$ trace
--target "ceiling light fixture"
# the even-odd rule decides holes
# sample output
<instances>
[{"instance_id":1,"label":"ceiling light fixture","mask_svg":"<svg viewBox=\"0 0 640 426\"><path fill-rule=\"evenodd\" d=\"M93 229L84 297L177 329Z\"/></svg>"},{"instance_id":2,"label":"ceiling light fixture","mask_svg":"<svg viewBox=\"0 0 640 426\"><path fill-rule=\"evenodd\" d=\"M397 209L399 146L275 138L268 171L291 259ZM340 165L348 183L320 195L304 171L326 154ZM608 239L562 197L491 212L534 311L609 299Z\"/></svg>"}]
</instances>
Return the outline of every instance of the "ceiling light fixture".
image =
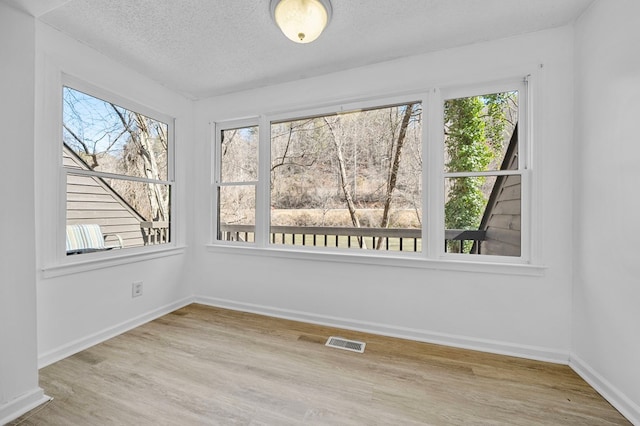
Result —
<instances>
[{"instance_id":1,"label":"ceiling light fixture","mask_svg":"<svg viewBox=\"0 0 640 426\"><path fill-rule=\"evenodd\" d=\"M298 43L309 43L318 38L330 21L332 14L332 7L329 0L271 0L270 7L272 17L285 36L291 40Z\"/></svg>"}]
</instances>

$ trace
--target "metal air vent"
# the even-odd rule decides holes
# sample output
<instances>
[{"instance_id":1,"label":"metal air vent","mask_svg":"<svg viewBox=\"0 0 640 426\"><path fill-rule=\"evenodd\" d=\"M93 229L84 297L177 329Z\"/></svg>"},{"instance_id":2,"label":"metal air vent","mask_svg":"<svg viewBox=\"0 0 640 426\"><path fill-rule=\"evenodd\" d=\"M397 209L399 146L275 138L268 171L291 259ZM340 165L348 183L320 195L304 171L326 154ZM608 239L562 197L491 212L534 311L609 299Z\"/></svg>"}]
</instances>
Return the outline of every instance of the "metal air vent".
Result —
<instances>
[{"instance_id":1,"label":"metal air vent","mask_svg":"<svg viewBox=\"0 0 640 426\"><path fill-rule=\"evenodd\" d=\"M363 353L365 349L366 343L345 339L340 337L330 336L325 345L331 347L351 351L361 353Z\"/></svg>"}]
</instances>

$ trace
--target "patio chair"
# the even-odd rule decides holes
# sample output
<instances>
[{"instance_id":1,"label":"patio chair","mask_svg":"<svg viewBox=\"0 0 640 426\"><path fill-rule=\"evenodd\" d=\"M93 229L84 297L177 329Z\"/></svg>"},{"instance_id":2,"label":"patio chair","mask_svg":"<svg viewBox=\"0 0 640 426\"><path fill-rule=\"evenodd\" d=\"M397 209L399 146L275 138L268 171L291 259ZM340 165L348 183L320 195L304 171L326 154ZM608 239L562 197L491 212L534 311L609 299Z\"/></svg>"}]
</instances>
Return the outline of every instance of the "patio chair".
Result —
<instances>
[{"instance_id":1,"label":"patio chair","mask_svg":"<svg viewBox=\"0 0 640 426\"><path fill-rule=\"evenodd\" d=\"M84 253L109 250L123 247L123 241L120 235L113 233L107 234L103 234L98 224L75 224L66 226L66 251L67 255ZM106 244L107 237L112 237L116 239L111 245Z\"/></svg>"}]
</instances>

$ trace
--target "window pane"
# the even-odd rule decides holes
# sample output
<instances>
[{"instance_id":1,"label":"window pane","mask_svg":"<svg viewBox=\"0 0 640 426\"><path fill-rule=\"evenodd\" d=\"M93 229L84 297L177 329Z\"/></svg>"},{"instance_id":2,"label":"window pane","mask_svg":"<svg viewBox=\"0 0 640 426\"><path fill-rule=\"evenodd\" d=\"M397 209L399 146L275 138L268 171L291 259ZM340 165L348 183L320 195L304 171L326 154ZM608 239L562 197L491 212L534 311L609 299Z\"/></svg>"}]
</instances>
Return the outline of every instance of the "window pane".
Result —
<instances>
[{"instance_id":1,"label":"window pane","mask_svg":"<svg viewBox=\"0 0 640 426\"><path fill-rule=\"evenodd\" d=\"M518 118L518 91L511 91L463 98L446 100L444 104L445 130L445 147L444 156L445 172L467 172L490 171L505 169L518 170L518 157L509 155L509 149L517 151L517 135L516 126Z\"/></svg>"},{"instance_id":2,"label":"window pane","mask_svg":"<svg viewBox=\"0 0 640 426\"><path fill-rule=\"evenodd\" d=\"M271 243L278 244L342 247L385 250L419 251L422 220L421 182L422 168L422 107L419 102L400 105L275 123L271 127Z\"/></svg>"},{"instance_id":3,"label":"window pane","mask_svg":"<svg viewBox=\"0 0 640 426\"><path fill-rule=\"evenodd\" d=\"M85 169L157 180L167 180L168 150L168 125L145 116L70 88L63 87L63 141L65 148L74 153L80 167Z\"/></svg>"},{"instance_id":4,"label":"window pane","mask_svg":"<svg viewBox=\"0 0 640 426\"><path fill-rule=\"evenodd\" d=\"M169 216L170 194L169 186L149 183L144 183L123 179L103 179L98 177L68 173L67 178L67 203L66 212L67 234L67 254L76 254L116 248L124 248L166 243L170 242L169 229ZM105 236L101 242L99 232Z\"/></svg>"},{"instance_id":5,"label":"window pane","mask_svg":"<svg viewBox=\"0 0 640 426\"><path fill-rule=\"evenodd\" d=\"M257 180L258 158L258 126L256 126L221 131L221 182L248 182Z\"/></svg>"},{"instance_id":6,"label":"window pane","mask_svg":"<svg viewBox=\"0 0 640 426\"><path fill-rule=\"evenodd\" d=\"M501 176L450 178L445 179L446 202L445 207L445 248L446 252L488 255L521 256L521 176L517 175Z\"/></svg>"},{"instance_id":7,"label":"window pane","mask_svg":"<svg viewBox=\"0 0 640 426\"><path fill-rule=\"evenodd\" d=\"M219 203L219 220L217 236L219 240L230 241L238 241L255 242L255 217L256 189L255 185L231 185L219 187L218 201Z\"/></svg>"}]
</instances>

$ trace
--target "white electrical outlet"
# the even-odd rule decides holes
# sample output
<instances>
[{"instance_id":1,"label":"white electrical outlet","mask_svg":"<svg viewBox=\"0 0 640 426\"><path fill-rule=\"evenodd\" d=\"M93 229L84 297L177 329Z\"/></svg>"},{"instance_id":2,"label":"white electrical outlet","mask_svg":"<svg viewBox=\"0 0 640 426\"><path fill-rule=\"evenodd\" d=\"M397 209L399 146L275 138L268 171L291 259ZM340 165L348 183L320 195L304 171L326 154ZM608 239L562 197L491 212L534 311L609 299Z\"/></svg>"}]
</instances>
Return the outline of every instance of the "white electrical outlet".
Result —
<instances>
[{"instance_id":1,"label":"white electrical outlet","mask_svg":"<svg viewBox=\"0 0 640 426\"><path fill-rule=\"evenodd\" d=\"M143 282L141 281L137 281L132 283L132 296L133 298L141 296L143 293Z\"/></svg>"}]
</instances>

